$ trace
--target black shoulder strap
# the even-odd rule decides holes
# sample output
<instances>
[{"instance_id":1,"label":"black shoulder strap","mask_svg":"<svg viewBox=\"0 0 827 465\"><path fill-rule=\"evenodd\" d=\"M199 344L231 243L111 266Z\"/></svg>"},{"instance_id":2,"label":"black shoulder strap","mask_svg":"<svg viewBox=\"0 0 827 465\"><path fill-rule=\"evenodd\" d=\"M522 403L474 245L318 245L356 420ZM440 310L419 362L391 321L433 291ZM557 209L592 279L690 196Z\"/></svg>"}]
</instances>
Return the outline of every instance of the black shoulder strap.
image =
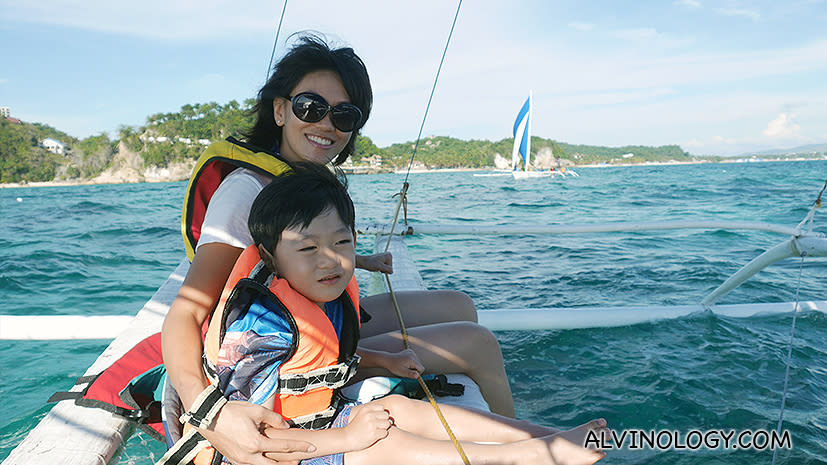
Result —
<instances>
[{"instance_id":1,"label":"black shoulder strap","mask_svg":"<svg viewBox=\"0 0 827 465\"><path fill-rule=\"evenodd\" d=\"M338 360L340 363L346 361L355 354L360 336L359 323L356 308L346 290L339 298L343 306L343 325L339 341L339 356Z\"/></svg>"}]
</instances>

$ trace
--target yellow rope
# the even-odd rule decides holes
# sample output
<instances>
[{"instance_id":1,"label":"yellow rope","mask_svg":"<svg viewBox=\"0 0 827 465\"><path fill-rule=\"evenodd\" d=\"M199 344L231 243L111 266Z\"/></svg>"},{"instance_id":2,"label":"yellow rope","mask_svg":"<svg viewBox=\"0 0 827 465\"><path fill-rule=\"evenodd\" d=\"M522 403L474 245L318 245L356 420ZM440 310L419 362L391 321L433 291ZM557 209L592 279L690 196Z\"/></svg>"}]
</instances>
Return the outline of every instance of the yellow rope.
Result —
<instances>
[{"instance_id":1,"label":"yellow rope","mask_svg":"<svg viewBox=\"0 0 827 465\"><path fill-rule=\"evenodd\" d=\"M822 199L822 195L827 187L827 181L825 181L825 185L824 186L819 193L815 203L816 208L820 208L821 206Z\"/></svg>"},{"instance_id":2,"label":"yellow rope","mask_svg":"<svg viewBox=\"0 0 827 465\"><path fill-rule=\"evenodd\" d=\"M398 193L394 195L394 197L398 195L400 198L397 204L392 222L391 223L391 229L388 235L388 240L385 246L385 252L388 251L395 227L398 221L398 217L400 209L404 202L406 205L407 201L407 192L409 185L406 181L405 183L404 181L402 190ZM395 297L391 291L391 294L394 298L394 304L396 305ZM398 312L398 306L397 309ZM401 324L401 318L400 321Z\"/></svg>"},{"instance_id":3,"label":"yellow rope","mask_svg":"<svg viewBox=\"0 0 827 465\"><path fill-rule=\"evenodd\" d=\"M471 465L463 449L447 422L433 396L420 374L417 378L419 383L438 416L444 428L462 459L465 465ZM410 344L408 338L401 311L390 281L389 274L384 274L385 278L397 317L405 348L410 350ZM402 191L398 194L400 198L397 205L387 242L385 248L385 252L388 251L394 228L397 222L400 209L403 202L406 202L406 194L408 187L408 183L404 182Z\"/></svg>"}]
</instances>

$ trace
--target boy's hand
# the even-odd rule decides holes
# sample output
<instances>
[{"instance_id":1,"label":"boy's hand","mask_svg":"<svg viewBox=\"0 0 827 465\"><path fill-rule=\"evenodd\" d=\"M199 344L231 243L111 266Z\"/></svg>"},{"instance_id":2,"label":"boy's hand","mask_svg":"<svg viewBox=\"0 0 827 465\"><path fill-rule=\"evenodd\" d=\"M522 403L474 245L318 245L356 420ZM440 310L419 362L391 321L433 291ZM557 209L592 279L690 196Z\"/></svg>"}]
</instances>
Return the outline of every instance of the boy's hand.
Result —
<instances>
[{"instance_id":1,"label":"boy's hand","mask_svg":"<svg viewBox=\"0 0 827 465\"><path fill-rule=\"evenodd\" d=\"M356 267L370 271L376 271L388 274L393 274L392 258L392 254L389 252L380 253L371 255L356 255Z\"/></svg>"},{"instance_id":2,"label":"boy's hand","mask_svg":"<svg viewBox=\"0 0 827 465\"><path fill-rule=\"evenodd\" d=\"M396 353L388 353L384 367L386 369L396 376L408 378L417 378L424 371L424 367L413 350L406 349Z\"/></svg>"},{"instance_id":3,"label":"boy's hand","mask_svg":"<svg viewBox=\"0 0 827 465\"><path fill-rule=\"evenodd\" d=\"M354 407L349 423L343 428L348 438L348 445L351 450L362 450L368 448L378 441L386 437L389 429L393 423L389 413L381 404L372 402Z\"/></svg>"}]
</instances>

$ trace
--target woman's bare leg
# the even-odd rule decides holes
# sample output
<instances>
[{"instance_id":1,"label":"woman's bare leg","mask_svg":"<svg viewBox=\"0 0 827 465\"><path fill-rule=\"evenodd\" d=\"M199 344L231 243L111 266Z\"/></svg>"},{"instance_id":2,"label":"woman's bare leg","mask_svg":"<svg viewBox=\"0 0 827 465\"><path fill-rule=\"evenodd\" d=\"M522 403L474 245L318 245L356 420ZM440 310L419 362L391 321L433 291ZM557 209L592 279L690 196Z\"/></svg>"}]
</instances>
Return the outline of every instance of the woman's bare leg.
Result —
<instances>
[{"instance_id":1,"label":"woman's bare leg","mask_svg":"<svg viewBox=\"0 0 827 465\"><path fill-rule=\"evenodd\" d=\"M514 418L514 409L512 395L505 370L503 358L498 341L491 331L475 323L467 322L454 322L408 328L408 337L411 347L420 359L427 373L463 373L475 381L493 413ZM400 351L404 349L401 333L396 331L360 339L359 345L368 349L390 351ZM370 376L391 376L386 371L377 369L359 369L356 379L363 379Z\"/></svg>"},{"instance_id":2,"label":"woman's bare leg","mask_svg":"<svg viewBox=\"0 0 827 465\"><path fill-rule=\"evenodd\" d=\"M473 302L467 294L461 292L444 290L435 291L400 291L395 293L397 298L406 328L410 328L438 323L457 321L466 321L477 322L477 313ZM371 316L371 320L363 324L360 331L363 337L368 337L401 329L397 317L390 294L385 293L367 297L360 300L360 304Z\"/></svg>"}]
</instances>

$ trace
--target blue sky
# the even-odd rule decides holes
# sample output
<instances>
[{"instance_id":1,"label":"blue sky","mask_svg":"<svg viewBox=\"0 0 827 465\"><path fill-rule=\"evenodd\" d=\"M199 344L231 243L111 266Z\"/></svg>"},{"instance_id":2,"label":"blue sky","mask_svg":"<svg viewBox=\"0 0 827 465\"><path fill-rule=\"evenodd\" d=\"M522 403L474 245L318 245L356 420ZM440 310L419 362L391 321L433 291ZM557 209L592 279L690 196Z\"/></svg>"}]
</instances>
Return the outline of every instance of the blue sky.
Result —
<instances>
[{"instance_id":1,"label":"blue sky","mask_svg":"<svg viewBox=\"0 0 827 465\"><path fill-rule=\"evenodd\" d=\"M749 1L733 0L593 1L464 1L423 134L494 140L509 137L514 118L530 89L534 96L533 134L563 142L612 146L678 144L690 153L732 155L754 150L827 142L827 0ZM12 115L26 121L46 123L80 138L106 131L115 135L120 125L142 125L149 114L176 111L184 104L251 99L264 81L282 1L166 0L121 1L115 0L0 0L0 106L11 106ZM457 4L447 0L420 0L416 2L291 0L288 4L278 50L284 51L284 39L292 32L308 29L324 32L333 42L353 46L367 64L374 87L374 111L363 133L380 146L415 139Z\"/></svg>"}]
</instances>

